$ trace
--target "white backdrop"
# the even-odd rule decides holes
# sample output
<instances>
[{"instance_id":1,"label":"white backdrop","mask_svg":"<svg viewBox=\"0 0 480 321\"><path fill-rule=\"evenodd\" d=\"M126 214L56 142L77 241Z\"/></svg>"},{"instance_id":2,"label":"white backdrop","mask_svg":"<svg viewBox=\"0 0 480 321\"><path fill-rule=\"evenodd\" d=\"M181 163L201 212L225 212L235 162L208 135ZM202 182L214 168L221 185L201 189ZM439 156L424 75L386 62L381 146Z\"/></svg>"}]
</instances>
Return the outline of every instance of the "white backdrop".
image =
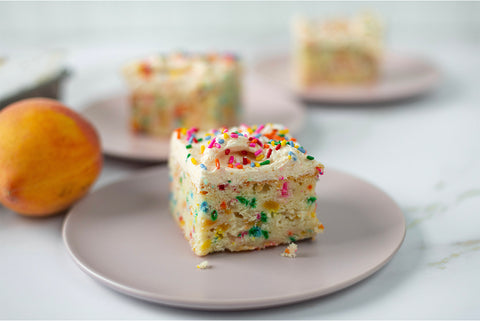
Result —
<instances>
[{"instance_id":1,"label":"white backdrop","mask_svg":"<svg viewBox=\"0 0 480 321\"><path fill-rule=\"evenodd\" d=\"M0 207L0 318L170 318L291 318L362 319L385 318L479 318L480 216L480 144L480 93L478 89L480 65L480 2L440 3L425 2L317 3L306 2L292 3L216 2L204 3L102 2L96 3L0 2L0 54L37 49L61 48L69 51L69 62L74 72L66 87L65 100L72 108L81 109L86 103L103 95L123 83L116 70L126 57L148 51L212 49L237 51L249 62L269 52L286 50L290 41L288 22L294 13L306 13L323 16L369 8L376 8L388 23L388 46L394 50L417 53L429 58L441 68L444 80L433 93L420 99L383 106L315 106L307 109L308 120L298 138L309 151L329 167L347 171L374 183L393 197L404 211L407 223L407 236L400 250L386 267L365 281L329 297L276 309L231 313L212 313L174 309L142 302L113 292L97 284L77 268L66 252L59 233L64 217L59 216L44 220L28 220ZM109 159L95 188L135 171L143 166Z\"/></svg>"},{"instance_id":2,"label":"white backdrop","mask_svg":"<svg viewBox=\"0 0 480 321\"><path fill-rule=\"evenodd\" d=\"M236 49L246 44L255 45L265 45L272 41L284 42L288 40L288 22L291 16L296 13L315 15L320 17L341 14L349 14L366 9L376 9L387 21L391 42L402 44L414 40L420 43L427 41L443 41L451 39L479 40L479 29L480 3L476 2L347 2L210 2L206 3L192 2L60 2L0 2L0 49L11 46L35 46L44 47L80 44L96 41L102 43L120 43L126 41L137 43L153 43L160 49L167 47L182 47L219 45Z\"/></svg>"}]
</instances>

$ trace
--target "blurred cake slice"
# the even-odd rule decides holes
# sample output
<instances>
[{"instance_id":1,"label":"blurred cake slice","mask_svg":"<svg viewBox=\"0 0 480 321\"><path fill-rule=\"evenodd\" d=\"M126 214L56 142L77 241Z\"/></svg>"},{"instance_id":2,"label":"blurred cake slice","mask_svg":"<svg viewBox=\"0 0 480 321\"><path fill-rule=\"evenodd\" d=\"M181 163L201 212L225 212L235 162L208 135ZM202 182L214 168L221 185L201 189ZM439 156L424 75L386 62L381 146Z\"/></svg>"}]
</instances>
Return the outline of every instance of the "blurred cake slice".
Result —
<instances>
[{"instance_id":1,"label":"blurred cake slice","mask_svg":"<svg viewBox=\"0 0 480 321\"><path fill-rule=\"evenodd\" d=\"M284 244L312 237L323 230L323 226L316 217L316 201L315 188L319 175L323 174L323 165L316 161L289 134L283 126L274 124L249 127L245 125L202 132L194 128L188 129L178 129L172 134L169 164L171 176L171 211L195 253L200 256L219 251L239 251L257 249Z\"/></svg>"},{"instance_id":2,"label":"blurred cake slice","mask_svg":"<svg viewBox=\"0 0 480 321\"><path fill-rule=\"evenodd\" d=\"M377 80L379 76L381 58L383 51L383 29L379 19L374 14L364 13L355 16L349 19L341 19L319 20L297 17L293 22L294 36L294 52L293 56L295 84L298 88L303 88L320 85L368 84Z\"/></svg>"},{"instance_id":3,"label":"blurred cake slice","mask_svg":"<svg viewBox=\"0 0 480 321\"><path fill-rule=\"evenodd\" d=\"M198 126L202 129L207 129L222 126L230 126L238 122L241 99L241 71L239 60L233 54L211 54L205 55L197 54L173 53L172 54L156 55L130 62L124 66L123 71L130 90L130 127L133 132L162 137L168 137L175 128Z\"/></svg>"}]
</instances>

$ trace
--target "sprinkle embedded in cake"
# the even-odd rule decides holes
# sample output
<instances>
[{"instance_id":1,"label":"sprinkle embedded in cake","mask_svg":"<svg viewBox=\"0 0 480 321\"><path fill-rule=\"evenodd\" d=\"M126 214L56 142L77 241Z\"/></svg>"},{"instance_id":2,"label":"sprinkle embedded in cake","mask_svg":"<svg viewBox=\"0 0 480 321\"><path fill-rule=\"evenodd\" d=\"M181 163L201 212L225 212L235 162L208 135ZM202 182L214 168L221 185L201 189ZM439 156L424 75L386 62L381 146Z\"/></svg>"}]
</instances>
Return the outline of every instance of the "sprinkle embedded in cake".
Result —
<instances>
[{"instance_id":1,"label":"sprinkle embedded in cake","mask_svg":"<svg viewBox=\"0 0 480 321\"><path fill-rule=\"evenodd\" d=\"M319 163L289 134L289 130L280 125L268 124L250 127L245 125L237 127L219 129L200 133L197 128L186 129L181 127L172 134L169 164L171 175L171 211L197 255L202 255L223 250L236 251L264 248L312 237L323 230L323 225L317 221L315 186L319 176L323 174L323 165Z\"/></svg>"},{"instance_id":2,"label":"sprinkle embedded in cake","mask_svg":"<svg viewBox=\"0 0 480 321\"><path fill-rule=\"evenodd\" d=\"M296 257L296 253L298 249L298 246L294 243L290 243L288 246L281 255L285 257L294 258Z\"/></svg>"}]
</instances>

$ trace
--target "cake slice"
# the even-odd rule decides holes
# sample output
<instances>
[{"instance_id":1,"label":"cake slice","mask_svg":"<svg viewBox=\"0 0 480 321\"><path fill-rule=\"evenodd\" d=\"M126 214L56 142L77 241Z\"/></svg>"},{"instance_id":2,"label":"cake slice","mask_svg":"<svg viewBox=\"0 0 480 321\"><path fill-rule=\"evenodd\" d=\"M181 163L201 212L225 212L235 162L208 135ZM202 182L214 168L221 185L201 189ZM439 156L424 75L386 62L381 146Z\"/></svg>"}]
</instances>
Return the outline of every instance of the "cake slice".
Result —
<instances>
[{"instance_id":1,"label":"cake slice","mask_svg":"<svg viewBox=\"0 0 480 321\"><path fill-rule=\"evenodd\" d=\"M188 129L184 128L178 129L172 134L169 164L171 179L171 212L189 242L194 253L200 256L219 251L239 251L257 249L289 243L312 237L323 230L323 226L316 217L316 199L315 188L319 175L323 174L323 165L316 161L289 134L289 130L275 123L250 127L244 125L228 129L224 128L207 132L200 132L195 128Z\"/></svg>"},{"instance_id":2,"label":"cake slice","mask_svg":"<svg viewBox=\"0 0 480 321\"><path fill-rule=\"evenodd\" d=\"M300 88L305 88L317 85L367 84L375 81L379 77L380 63L383 51L383 32L381 23L375 15L365 13L346 19L317 20L298 17L294 20L294 59L295 85Z\"/></svg>"},{"instance_id":3,"label":"cake slice","mask_svg":"<svg viewBox=\"0 0 480 321\"><path fill-rule=\"evenodd\" d=\"M170 53L172 54L156 55L130 62L124 66L123 72L130 91L130 127L133 132L153 136L168 138L171 132L178 127L188 127L200 125L202 130L222 126L230 126L237 123L240 111L241 97L241 70L239 60L233 54L196 54Z\"/></svg>"}]
</instances>

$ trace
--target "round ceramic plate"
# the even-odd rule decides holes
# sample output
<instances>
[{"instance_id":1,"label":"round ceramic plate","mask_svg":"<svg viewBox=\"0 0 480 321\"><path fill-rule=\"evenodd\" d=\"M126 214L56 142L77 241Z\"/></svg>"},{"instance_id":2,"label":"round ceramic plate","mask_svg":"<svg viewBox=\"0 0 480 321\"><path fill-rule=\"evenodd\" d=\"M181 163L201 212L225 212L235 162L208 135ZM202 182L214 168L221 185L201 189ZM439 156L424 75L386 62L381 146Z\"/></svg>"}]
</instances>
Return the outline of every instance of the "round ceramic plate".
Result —
<instances>
[{"instance_id":1,"label":"round ceramic plate","mask_svg":"<svg viewBox=\"0 0 480 321\"><path fill-rule=\"evenodd\" d=\"M387 53L382 62L380 80L373 85L355 86L317 86L306 89L295 89L292 83L292 70L290 57L286 55L280 56L274 56L264 60L257 64L257 71L266 78L285 89L292 91L300 98L309 101L322 103L335 103L360 104L389 102L418 96L429 91L440 81L440 74L437 68L430 62L422 58L406 54Z\"/></svg>"},{"instance_id":2,"label":"round ceramic plate","mask_svg":"<svg viewBox=\"0 0 480 321\"><path fill-rule=\"evenodd\" d=\"M128 98L126 93L117 93L103 100L96 101L83 110L82 114L92 122L101 136L103 152L108 155L132 160L156 162L168 160L169 140L154 138L143 135L137 135L130 132L128 124L129 110ZM304 109L300 104L271 84L258 77L247 75L244 84L244 95L243 99L244 115L242 122L249 124L259 124L269 122L284 124L294 133L300 129L304 120Z\"/></svg>"},{"instance_id":3,"label":"round ceramic plate","mask_svg":"<svg viewBox=\"0 0 480 321\"><path fill-rule=\"evenodd\" d=\"M169 181L167 168L156 167L136 174L126 179L98 189L77 204L66 217L63 230L63 236L67 249L81 269L98 281L122 293L146 300L179 307L214 310L245 309L276 306L322 296L343 289L371 275L387 263L399 248L405 235L405 222L402 212L392 199L379 189L353 176L334 170L328 170L318 183L318 207L317 214L325 227L325 232L315 239L297 243L299 248L295 259L280 256L286 246L281 246L258 251L231 253L219 253L201 257L195 256L169 212ZM211 269L201 270L195 266L204 260L208 260Z\"/></svg>"}]
</instances>

